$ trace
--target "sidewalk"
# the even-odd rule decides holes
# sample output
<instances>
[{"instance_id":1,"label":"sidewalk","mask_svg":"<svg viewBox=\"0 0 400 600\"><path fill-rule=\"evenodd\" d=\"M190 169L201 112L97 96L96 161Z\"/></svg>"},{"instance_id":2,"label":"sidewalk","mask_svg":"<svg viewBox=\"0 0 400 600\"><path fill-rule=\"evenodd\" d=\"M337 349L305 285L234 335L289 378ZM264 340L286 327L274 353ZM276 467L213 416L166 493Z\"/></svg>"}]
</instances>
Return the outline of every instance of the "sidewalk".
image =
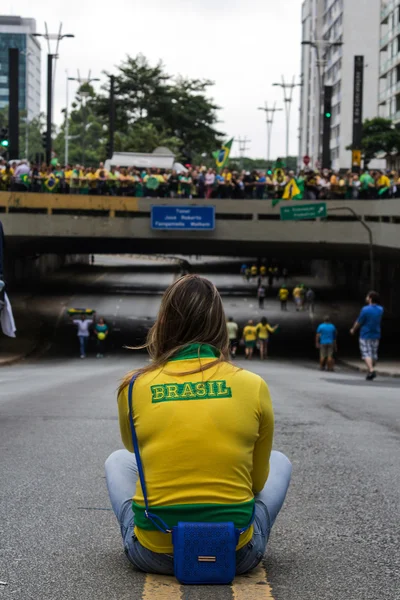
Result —
<instances>
[{"instance_id":1,"label":"sidewalk","mask_svg":"<svg viewBox=\"0 0 400 600\"><path fill-rule=\"evenodd\" d=\"M386 360L384 359L378 363L376 370L376 374L383 376L400 377L400 361ZM361 359L351 358L338 359L338 362L348 367L348 368L366 373L367 371L365 364Z\"/></svg>"},{"instance_id":2,"label":"sidewalk","mask_svg":"<svg viewBox=\"0 0 400 600\"><path fill-rule=\"evenodd\" d=\"M37 347L40 341L40 336L41 322L29 315L28 307L29 297L25 295L14 294L10 299L17 330L15 339L4 335L0 329L0 366L10 365L24 358L33 352Z\"/></svg>"}]
</instances>

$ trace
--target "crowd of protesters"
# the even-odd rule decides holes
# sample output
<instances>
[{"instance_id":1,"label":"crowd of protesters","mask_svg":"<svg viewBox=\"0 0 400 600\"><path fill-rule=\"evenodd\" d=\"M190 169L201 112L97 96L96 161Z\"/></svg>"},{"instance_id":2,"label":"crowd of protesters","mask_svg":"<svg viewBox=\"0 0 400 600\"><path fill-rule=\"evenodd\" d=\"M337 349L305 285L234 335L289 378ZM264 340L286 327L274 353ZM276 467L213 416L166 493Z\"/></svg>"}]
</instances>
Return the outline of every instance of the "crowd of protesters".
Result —
<instances>
[{"instance_id":1,"label":"crowd of protesters","mask_svg":"<svg viewBox=\"0 0 400 600\"><path fill-rule=\"evenodd\" d=\"M10 163L0 159L0 191L26 191L71 194L83 194L166 198L171 197L211 199L209 198L258 199L279 198L283 196L289 183L294 180L299 193L295 199L370 199L400 197L400 173L392 172L363 170L360 175L349 172L345 173L325 170L319 173L309 170L300 171L297 176L293 172L282 169L271 171L255 170L251 171L238 171L225 168L220 171L202 166L190 166L179 173L173 170L153 169L123 168L113 166L110 170L106 170L102 162L96 167L90 167L54 164L31 165L26 161Z\"/></svg>"}]
</instances>

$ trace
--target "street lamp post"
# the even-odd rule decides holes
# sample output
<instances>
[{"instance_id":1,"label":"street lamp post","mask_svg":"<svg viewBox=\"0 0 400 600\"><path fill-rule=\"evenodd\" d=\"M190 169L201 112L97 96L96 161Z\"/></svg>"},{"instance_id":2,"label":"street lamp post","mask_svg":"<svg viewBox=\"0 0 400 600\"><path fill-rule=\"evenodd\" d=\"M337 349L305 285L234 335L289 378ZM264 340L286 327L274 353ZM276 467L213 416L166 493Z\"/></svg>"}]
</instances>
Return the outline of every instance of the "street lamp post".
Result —
<instances>
[{"instance_id":1,"label":"street lamp post","mask_svg":"<svg viewBox=\"0 0 400 600\"><path fill-rule=\"evenodd\" d=\"M286 83L283 75L281 83L274 83L272 86L281 87L283 91L285 109L286 117L286 156L288 161L289 154L290 126L290 121L291 109L293 97L293 91L295 87L301 87L303 83L296 84L294 75L291 83Z\"/></svg>"},{"instance_id":2,"label":"street lamp post","mask_svg":"<svg viewBox=\"0 0 400 600\"><path fill-rule=\"evenodd\" d=\"M59 33L55 34L48 33L47 23L45 23L45 33L33 33L33 37L42 37L47 40L48 48L47 73L47 124L46 147L46 161L49 166L51 161L52 149L52 109L55 75L55 66L53 74L53 58L58 58L58 50L60 41L65 38L74 38L74 34L62 34L62 23L60 23ZM51 53L50 46L51 39L57 41L55 53Z\"/></svg>"},{"instance_id":3,"label":"street lamp post","mask_svg":"<svg viewBox=\"0 0 400 600\"><path fill-rule=\"evenodd\" d=\"M68 164L69 144L69 96L68 81L77 81L81 87L84 84L89 84L94 81L100 81L100 78L92 78L90 70L87 78L82 78L78 70L78 77L69 77L67 72L66 85L66 107L65 114L66 118L65 127L65 164ZM82 100L83 97L87 97L87 92L81 92L81 107L83 107ZM83 143L82 146L83 149Z\"/></svg>"},{"instance_id":4,"label":"street lamp post","mask_svg":"<svg viewBox=\"0 0 400 600\"><path fill-rule=\"evenodd\" d=\"M267 132L267 166L269 166L271 145L272 130L274 119L275 113L284 110L280 108L276 108L276 103L274 103L273 107L269 108L266 101L264 107L259 107L258 110L264 111L266 116Z\"/></svg>"},{"instance_id":5,"label":"street lamp post","mask_svg":"<svg viewBox=\"0 0 400 600\"><path fill-rule=\"evenodd\" d=\"M323 72L327 62L323 55L325 55L326 51L332 47L342 46L344 42L332 42L328 40L316 40L314 41L302 41L302 45L308 45L315 49L316 55L316 62L318 78L318 100L319 104L317 114L317 157L320 164L322 164L321 159L321 114L324 101Z\"/></svg>"}]
</instances>

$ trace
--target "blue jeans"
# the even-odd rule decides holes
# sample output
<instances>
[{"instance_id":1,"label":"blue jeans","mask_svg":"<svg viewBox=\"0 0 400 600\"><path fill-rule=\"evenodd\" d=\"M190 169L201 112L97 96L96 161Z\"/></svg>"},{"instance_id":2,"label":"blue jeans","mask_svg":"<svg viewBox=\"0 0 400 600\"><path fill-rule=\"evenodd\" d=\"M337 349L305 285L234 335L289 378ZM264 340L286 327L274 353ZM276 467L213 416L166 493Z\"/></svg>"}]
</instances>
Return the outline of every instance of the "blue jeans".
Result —
<instances>
[{"instance_id":1,"label":"blue jeans","mask_svg":"<svg viewBox=\"0 0 400 600\"><path fill-rule=\"evenodd\" d=\"M141 545L134 533L134 514L132 510L132 499L135 493L138 472L135 455L125 450L118 450L111 454L105 464L106 480L112 508L120 525L125 553L133 565L144 572L169 575L174 574L173 561L173 555L152 552ZM236 553L236 574L243 574L256 567L263 558L266 548L271 529L283 505L290 481L292 469L289 459L282 453L273 450L270 459L270 471L268 479L263 489L255 498L255 511L254 532L251 541Z\"/></svg>"},{"instance_id":2,"label":"blue jeans","mask_svg":"<svg viewBox=\"0 0 400 600\"><path fill-rule=\"evenodd\" d=\"M78 336L80 347L80 352L81 356L86 356L86 353L88 342L89 337L88 336L84 336L80 335Z\"/></svg>"}]
</instances>

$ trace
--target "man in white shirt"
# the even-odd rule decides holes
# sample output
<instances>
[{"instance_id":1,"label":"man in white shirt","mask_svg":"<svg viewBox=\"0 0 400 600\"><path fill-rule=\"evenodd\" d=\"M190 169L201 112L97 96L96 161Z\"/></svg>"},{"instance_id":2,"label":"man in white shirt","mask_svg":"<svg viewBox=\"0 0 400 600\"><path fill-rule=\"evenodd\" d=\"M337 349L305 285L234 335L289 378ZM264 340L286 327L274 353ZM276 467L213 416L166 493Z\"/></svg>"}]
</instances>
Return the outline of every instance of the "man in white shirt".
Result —
<instances>
[{"instance_id":1,"label":"man in white shirt","mask_svg":"<svg viewBox=\"0 0 400 600\"><path fill-rule=\"evenodd\" d=\"M17 191L26 191L27 187L24 185L22 177L25 175L30 175L30 168L27 160L22 160L15 170L14 175L14 184L15 182L14 189Z\"/></svg>"},{"instance_id":2,"label":"man in white shirt","mask_svg":"<svg viewBox=\"0 0 400 600\"><path fill-rule=\"evenodd\" d=\"M93 319L88 319L82 314L80 319L74 319L73 322L77 327L77 335L79 340L80 348L80 358L82 359L86 358L87 346L90 334L90 327L93 323Z\"/></svg>"}]
</instances>

